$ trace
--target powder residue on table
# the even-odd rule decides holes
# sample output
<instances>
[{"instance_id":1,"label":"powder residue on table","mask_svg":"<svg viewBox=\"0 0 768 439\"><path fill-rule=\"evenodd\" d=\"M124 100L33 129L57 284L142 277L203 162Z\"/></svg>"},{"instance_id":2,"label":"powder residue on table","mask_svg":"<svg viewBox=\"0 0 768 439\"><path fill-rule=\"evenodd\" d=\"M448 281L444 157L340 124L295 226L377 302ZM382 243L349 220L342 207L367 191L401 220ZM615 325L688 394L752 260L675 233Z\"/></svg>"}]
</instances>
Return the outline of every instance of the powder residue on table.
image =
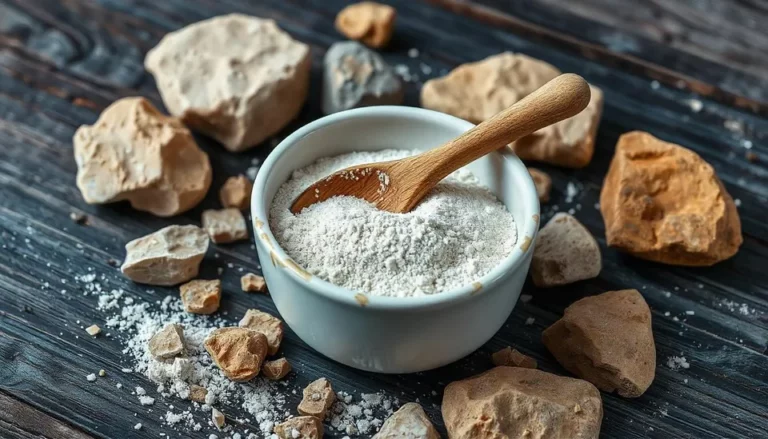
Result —
<instances>
[{"instance_id":1,"label":"powder residue on table","mask_svg":"<svg viewBox=\"0 0 768 439\"><path fill-rule=\"evenodd\" d=\"M471 284L487 273L512 252L517 239L517 232L513 217L488 189L482 186L474 175L464 168L456 171L436 186L413 211L405 214L395 214L378 210L371 204L353 197L335 197L307 208L295 216L288 208L302 191L316 181L340 169L359 164L399 159L416 153L408 150L383 150L374 152L358 152L322 159L307 167L294 171L291 179L279 188L270 211L270 226L277 240L290 257L314 275L342 287L372 295L402 297L428 295Z\"/></svg>"}]
</instances>

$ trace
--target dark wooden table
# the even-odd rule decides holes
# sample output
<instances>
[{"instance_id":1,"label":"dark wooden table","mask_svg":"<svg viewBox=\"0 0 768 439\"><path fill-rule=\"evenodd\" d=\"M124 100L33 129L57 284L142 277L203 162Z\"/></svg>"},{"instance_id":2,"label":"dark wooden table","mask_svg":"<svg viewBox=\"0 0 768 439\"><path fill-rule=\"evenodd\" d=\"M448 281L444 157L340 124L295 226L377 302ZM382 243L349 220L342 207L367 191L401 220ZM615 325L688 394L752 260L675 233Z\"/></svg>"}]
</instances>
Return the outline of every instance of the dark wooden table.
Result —
<instances>
[{"instance_id":1,"label":"dark wooden table","mask_svg":"<svg viewBox=\"0 0 768 439\"><path fill-rule=\"evenodd\" d=\"M566 306L581 296L622 288L638 288L651 306L658 358L656 380L643 398L628 400L603 393L605 412L602 431L605 438L768 438L768 137L765 20L768 8L766 2L636 1L581 0L570 2L477 0L392 1L399 11L395 39L384 55L390 63L406 64L419 78L407 84L407 105L418 105L418 92L423 80L442 74L457 65L508 50L525 53L582 75L605 91L605 105L594 162L582 171L543 167L555 178L553 199L543 210L545 217L569 208L594 233L603 248L604 268L598 279L546 291L525 286L533 301L518 306L503 329L487 345L469 357L440 370L407 376L387 376L358 372L320 357L289 332L283 349L298 369L292 382L302 384L324 375L339 389L355 393L383 390L407 400L419 399L442 430L439 406L444 384L489 368L489 353L510 344L535 357L543 370L565 373L540 343L540 332L558 318ZM0 3L0 438L156 437L169 430L175 437L193 434L173 432L158 424L159 411L170 403L184 408L184 400L159 400L152 412L114 385L154 387L144 377L119 371L127 365L118 338L88 338L76 322L104 323L93 297L81 295L73 278L89 268L144 301L177 291L160 288L153 294L121 277L108 259L123 260L125 242L172 223L197 223L202 209L217 206L216 190L227 176L244 172L251 158L267 156L270 144L240 155L230 154L205 137L197 137L214 166L214 185L203 205L173 220L155 218L122 205L88 206L76 190L71 138L78 125L94 122L101 110L121 96L142 95L162 106L152 79L142 68L144 54L167 32L202 19L234 11L274 18L296 38L313 46L312 96L300 116L280 137L320 115L318 97L322 55L330 44L341 39L331 24L343 1L266 0L134 1L102 0L6 0ZM603 222L594 204L619 134L637 128L691 148L712 164L739 205L745 241L737 257L710 268L680 268L640 261L605 247ZM236 316L254 305L276 312L268 297L239 294L238 271L225 268L223 309ZM211 276L228 263L255 272L258 262L248 243L217 248L222 258L205 260L203 274ZM676 354L688 358L690 369L670 370L665 361ZM104 368L110 377L90 384L84 376ZM75 225L69 212L88 213L88 226ZM564 193L569 182L580 190L569 204ZM700 112L692 111L691 99L704 103ZM420 49L417 59L406 56L409 48ZM145 426L140 432L131 428L137 421ZM421 63L431 68L429 75L421 72Z\"/></svg>"}]
</instances>

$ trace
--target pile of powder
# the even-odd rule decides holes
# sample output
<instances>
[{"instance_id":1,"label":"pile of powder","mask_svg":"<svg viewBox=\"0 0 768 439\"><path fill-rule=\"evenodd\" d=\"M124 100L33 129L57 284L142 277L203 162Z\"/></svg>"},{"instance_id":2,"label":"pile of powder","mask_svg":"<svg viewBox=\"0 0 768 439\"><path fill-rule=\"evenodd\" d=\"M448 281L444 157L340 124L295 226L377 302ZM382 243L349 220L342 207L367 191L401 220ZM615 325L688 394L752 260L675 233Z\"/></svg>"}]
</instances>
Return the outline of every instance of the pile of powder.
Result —
<instances>
[{"instance_id":1,"label":"pile of powder","mask_svg":"<svg viewBox=\"0 0 768 439\"><path fill-rule=\"evenodd\" d=\"M464 169L457 170L435 187L414 210L405 214L396 214L378 210L371 204L353 197L335 197L304 209L299 215L293 215L288 208L302 191L316 181L338 170L354 165L398 159L413 155L416 151L396 150L384 150L375 152L358 152L322 159L307 167L294 171L291 179L279 188L270 211L270 225L277 240L292 259L316 276L340 286L374 295L403 297L433 294L470 284L487 273L512 252L517 239L517 232L513 217L488 189L482 186L474 175Z\"/></svg>"}]
</instances>

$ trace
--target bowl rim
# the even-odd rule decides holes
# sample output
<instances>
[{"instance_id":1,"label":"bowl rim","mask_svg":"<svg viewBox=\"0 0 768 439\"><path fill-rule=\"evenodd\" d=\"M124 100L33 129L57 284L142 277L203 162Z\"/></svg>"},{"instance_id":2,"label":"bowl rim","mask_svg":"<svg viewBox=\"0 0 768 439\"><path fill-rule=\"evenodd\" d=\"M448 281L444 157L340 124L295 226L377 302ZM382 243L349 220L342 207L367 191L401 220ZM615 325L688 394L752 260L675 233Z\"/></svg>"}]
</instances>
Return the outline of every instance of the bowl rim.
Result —
<instances>
[{"instance_id":1,"label":"bowl rim","mask_svg":"<svg viewBox=\"0 0 768 439\"><path fill-rule=\"evenodd\" d=\"M495 287L522 268L532 249L538 231L540 208L537 192L525 165L510 148L503 148L491 154L500 154L507 165L511 166L512 172L528 175L528 179L522 178L524 199L518 200L522 205L525 219L523 225L516 221L518 232L517 242L512 252L489 272L471 284L438 293L414 297L397 297L370 295L333 284L313 275L308 280L295 270L287 269L282 270L297 283L306 285L308 289L336 302L372 310L420 310L451 305L483 296L483 291ZM281 261L292 260L275 238L269 225L269 212L265 207L265 188L270 180L272 168L296 143L310 133L343 121L376 117L406 117L429 123L438 123L457 126L465 131L472 128L474 124L448 114L422 108L401 106L374 106L343 111L319 118L299 128L280 142L263 162L255 180L251 197L251 219L254 230L254 240L266 253L273 252ZM527 249L521 249L521 239L529 238ZM361 303L359 294L364 294L365 299ZM260 264L270 263L260 259ZM478 282L482 285L479 289L475 286Z\"/></svg>"}]
</instances>

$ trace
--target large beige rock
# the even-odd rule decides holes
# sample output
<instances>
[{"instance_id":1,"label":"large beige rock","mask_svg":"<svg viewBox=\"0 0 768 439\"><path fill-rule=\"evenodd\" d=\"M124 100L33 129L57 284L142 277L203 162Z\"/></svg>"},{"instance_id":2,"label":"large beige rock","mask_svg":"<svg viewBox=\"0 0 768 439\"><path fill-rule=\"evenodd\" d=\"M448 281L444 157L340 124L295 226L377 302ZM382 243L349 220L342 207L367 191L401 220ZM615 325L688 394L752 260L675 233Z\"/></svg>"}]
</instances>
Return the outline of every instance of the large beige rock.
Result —
<instances>
[{"instance_id":1,"label":"large beige rock","mask_svg":"<svg viewBox=\"0 0 768 439\"><path fill-rule=\"evenodd\" d=\"M78 167L77 185L88 204L101 204L127 200L136 209L164 217L175 215L194 207L203 199L211 184L212 175L208 155L198 147L189 131L178 119L162 115L149 101L140 97L131 97L118 100L104 110L94 125L83 125L76 132L73 139L75 159Z\"/></svg>"},{"instance_id":2,"label":"large beige rock","mask_svg":"<svg viewBox=\"0 0 768 439\"><path fill-rule=\"evenodd\" d=\"M732 199L710 165L694 152L681 146L662 141L645 132L636 131L622 135L617 143L615 153L601 191L600 208L605 223L607 244L641 258L673 265L707 266L732 257L742 243L741 225L738 212Z\"/></svg>"},{"instance_id":3,"label":"large beige rock","mask_svg":"<svg viewBox=\"0 0 768 439\"><path fill-rule=\"evenodd\" d=\"M274 20L258 18L240 14L230 14L198 22L166 35L148 54L145 61L145 68L153 74L165 105L171 113L180 117L189 126L216 139L230 151L240 151L256 145L276 133L297 116L306 99L309 83L310 59L308 46L293 39L279 28Z\"/></svg>"},{"instance_id":4,"label":"large beige rock","mask_svg":"<svg viewBox=\"0 0 768 439\"><path fill-rule=\"evenodd\" d=\"M448 435L452 439L528 438L547 439L598 439L603 413L600 393L593 385L583 380L557 376L537 369L504 367L497 367L489 371L471 378L449 384L444 391L442 411Z\"/></svg>"},{"instance_id":5,"label":"large beige rock","mask_svg":"<svg viewBox=\"0 0 768 439\"><path fill-rule=\"evenodd\" d=\"M541 229L536 240L530 271L535 285L541 287L550 287L569 284L581 280L593 278L599 275L602 266L600 249L596 241L589 231L574 217L566 213L558 213Z\"/></svg>"},{"instance_id":6,"label":"large beige rock","mask_svg":"<svg viewBox=\"0 0 768 439\"><path fill-rule=\"evenodd\" d=\"M148 343L148 348L151 355L156 359L161 360L173 358L184 353L185 349L183 330L182 326L178 324L169 324L152 336Z\"/></svg>"},{"instance_id":7,"label":"large beige rock","mask_svg":"<svg viewBox=\"0 0 768 439\"><path fill-rule=\"evenodd\" d=\"M440 435L434 427L424 411L420 405L416 403L407 403L385 421L378 433L371 438L374 439L439 439Z\"/></svg>"},{"instance_id":8,"label":"large beige rock","mask_svg":"<svg viewBox=\"0 0 768 439\"><path fill-rule=\"evenodd\" d=\"M444 77L427 81L422 88L421 103L423 107L451 114L474 123L480 123L522 99L562 73L552 65L525 55L506 52L472 63L461 65ZM602 111L603 101L602 92L596 87L590 86L592 96L587 108L575 116L540 130L515 142L511 146L520 158L550 163L559 166L577 168L586 166L591 160L594 150L594 142Z\"/></svg>"},{"instance_id":9,"label":"large beige rock","mask_svg":"<svg viewBox=\"0 0 768 439\"><path fill-rule=\"evenodd\" d=\"M259 374L263 362L267 355L268 345L266 337L261 333L244 328L232 327L215 329L204 341L204 346L216 364L228 378L234 381L247 381Z\"/></svg>"},{"instance_id":10,"label":"large beige rock","mask_svg":"<svg viewBox=\"0 0 768 439\"><path fill-rule=\"evenodd\" d=\"M159 230L153 233L129 242L126 246L126 257L121 268L124 275L135 282L154 285L170 286L185 282L197 276L200 264L207 250L209 243L208 235L201 228L191 225L182 226L174 225Z\"/></svg>"},{"instance_id":11,"label":"large beige rock","mask_svg":"<svg viewBox=\"0 0 768 439\"><path fill-rule=\"evenodd\" d=\"M626 397L637 397L643 394L655 378L656 354L651 324L651 314L648 305L636 289L608 292L579 300L566 309L563 317L543 332L542 337L543 343L563 366L572 373L592 383L600 389L609 392L617 391L619 395Z\"/></svg>"}]
</instances>

